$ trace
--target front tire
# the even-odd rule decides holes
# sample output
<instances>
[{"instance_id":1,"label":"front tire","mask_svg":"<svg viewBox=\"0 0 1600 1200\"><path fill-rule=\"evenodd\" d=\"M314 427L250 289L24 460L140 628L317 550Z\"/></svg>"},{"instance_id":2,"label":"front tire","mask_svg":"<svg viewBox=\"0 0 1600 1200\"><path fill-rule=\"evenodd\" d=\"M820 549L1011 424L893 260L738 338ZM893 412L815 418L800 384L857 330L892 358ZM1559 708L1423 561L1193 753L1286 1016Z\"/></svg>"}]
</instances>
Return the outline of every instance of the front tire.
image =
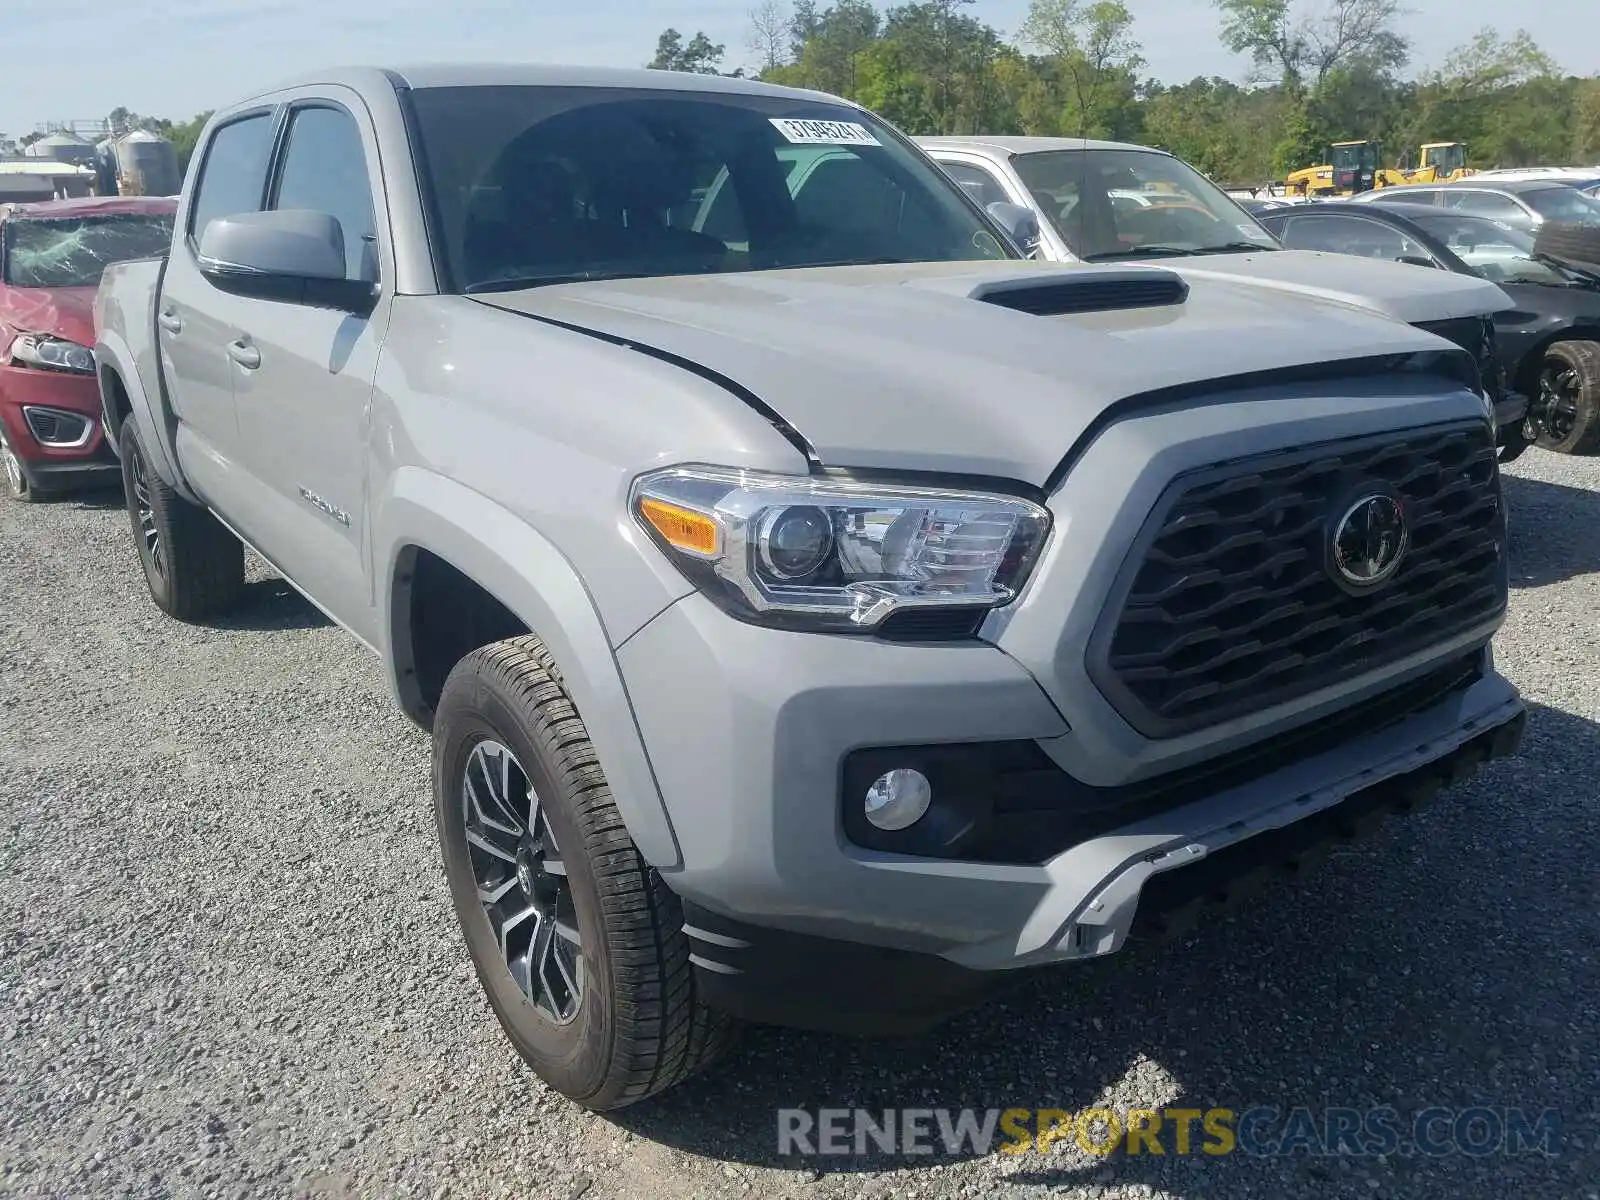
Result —
<instances>
[{"instance_id":1,"label":"front tire","mask_svg":"<svg viewBox=\"0 0 1600 1200\"><path fill-rule=\"evenodd\" d=\"M185 622L196 622L226 611L238 602L244 586L244 551L242 543L208 511L187 501L154 472L133 423L125 421L119 443L125 496L141 564L152 599L163 612Z\"/></svg>"},{"instance_id":2,"label":"front tire","mask_svg":"<svg viewBox=\"0 0 1600 1200\"><path fill-rule=\"evenodd\" d=\"M1538 444L1543 449L1566 454L1590 454L1600 449L1600 342L1571 340L1556 342L1546 347L1542 355L1536 380Z\"/></svg>"},{"instance_id":3,"label":"front tire","mask_svg":"<svg viewBox=\"0 0 1600 1200\"><path fill-rule=\"evenodd\" d=\"M679 901L635 848L618 813L587 733L546 648L537 637L525 636L479 648L458 663L445 683L434 721L435 816L451 895L474 965L493 1011L516 1049L552 1089L595 1112L619 1108L664 1091L710 1063L736 1039L737 1023L698 1000Z\"/></svg>"}]
</instances>

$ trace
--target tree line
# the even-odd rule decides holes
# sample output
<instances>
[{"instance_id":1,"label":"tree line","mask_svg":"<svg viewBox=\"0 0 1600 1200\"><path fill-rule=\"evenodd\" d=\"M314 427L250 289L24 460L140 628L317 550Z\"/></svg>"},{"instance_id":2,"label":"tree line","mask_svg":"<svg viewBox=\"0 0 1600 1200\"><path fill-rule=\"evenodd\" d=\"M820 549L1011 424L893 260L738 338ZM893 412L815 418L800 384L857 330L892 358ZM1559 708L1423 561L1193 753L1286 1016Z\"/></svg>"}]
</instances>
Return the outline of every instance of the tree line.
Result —
<instances>
[{"instance_id":1,"label":"tree line","mask_svg":"<svg viewBox=\"0 0 1600 1200\"><path fill-rule=\"evenodd\" d=\"M1413 166L1421 142L1462 141L1474 167L1600 163L1600 76L1566 76L1525 31L1479 30L1429 70L1413 71L1413 48L1398 30L1402 0L1214 0L1219 42L1252 64L1243 81L1207 76L1176 84L1147 76L1134 15L1124 0L1034 0L1020 30L1010 38L975 16L975 0L918 0L881 9L869 0L764 0L749 13L747 48L752 66L727 73L842 95L872 109L911 134L1024 134L1096 137L1160 146L1223 182L1259 183L1325 160L1331 141L1380 139L1386 165ZM649 67L722 74L727 47L670 28L662 33Z\"/></svg>"},{"instance_id":2,"label":"tree line","mask_svg":"<svg viewBox=\"0 0 1600 1200\"><path fill-rule=\"evenodd\" d=\"M1219 42L1251 63L1247 79L1200 77L1180 84L1148 76L1133 12L1123 0L1034 0L1021 28L1010 38L975 16L975 0L916 0L881 8L870 0L761 0L749 13L746 66L723 72L728 50L699 31L688 38L674 28L661 33L650 68L744 76L838 94L863 104L912 134L1027 134L1099 137L1162 147L1225 183L1257 184L1324 161L1331 141L1375 138L1384 142L1385 165L1415 165L1416 147L1428 141L1464 141L1474 167L1600 163L1600 75L1566 76L1525 31L1478 30L1433 68L1412 72L1413 48L1398 31L1402 0L1214 0ZM171 139L185 168L210 111L179 123L118 108L107 119L116 132L145 129Z\"/></svg>"}]
</instances>

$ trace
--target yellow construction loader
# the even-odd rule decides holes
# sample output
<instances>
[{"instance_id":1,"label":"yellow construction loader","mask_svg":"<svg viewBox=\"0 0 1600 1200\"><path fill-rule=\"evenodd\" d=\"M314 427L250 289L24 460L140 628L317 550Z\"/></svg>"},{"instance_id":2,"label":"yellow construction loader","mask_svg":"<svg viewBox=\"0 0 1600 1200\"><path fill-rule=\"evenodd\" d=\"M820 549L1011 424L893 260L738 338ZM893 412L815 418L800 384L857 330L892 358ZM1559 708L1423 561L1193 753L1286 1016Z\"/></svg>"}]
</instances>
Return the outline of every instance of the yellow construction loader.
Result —
<instances>
[{"instance_id":1,"label":"yellow construction loader","mask_svg":"<svg viewBox=\"0 0 1600 1200\"><path fill-rule=\"evenodd\" d=\"M1377 177L1380 172L1381 143L1375 140L1335 142L1330 148L1329 163L1302 169L1286 176L1285 183L1290 194L1323 199L1349 196L1377 187Z\"/></svg>"},{"instance_id":2,"label":"yellow construction loader","mask_svg":"<svg viewBox=\"0 0 1600 1200\"><path fill-rule=\"evenodd\" d=\"M1424 143L1420 149L1419 166L1412 170L1401 172L1408 183L1430 183L1451 182L1470 176L1474 171L1466 166L1466 144L1461 142Z\"/></svg>"},{"instance_id":3,"label":"yellow construction loader","mask_svg":"<svg viewBox=\"0 0 1600 1200\"><path fill-rule=\"evenodd\" d=\"M1475 173L1466 166L1466 144L1461 142L1424 143L1420 149L1420 165L1414 168L1385 169L1380 166L1382 146L1380 141L1370 139L1333 143L1328 164L1310 167L1289 174L1285 181L1288 193L1309 198L1341 198L1377 188L1400 185L1452 182Z\"/></svg>"}]
</instances>

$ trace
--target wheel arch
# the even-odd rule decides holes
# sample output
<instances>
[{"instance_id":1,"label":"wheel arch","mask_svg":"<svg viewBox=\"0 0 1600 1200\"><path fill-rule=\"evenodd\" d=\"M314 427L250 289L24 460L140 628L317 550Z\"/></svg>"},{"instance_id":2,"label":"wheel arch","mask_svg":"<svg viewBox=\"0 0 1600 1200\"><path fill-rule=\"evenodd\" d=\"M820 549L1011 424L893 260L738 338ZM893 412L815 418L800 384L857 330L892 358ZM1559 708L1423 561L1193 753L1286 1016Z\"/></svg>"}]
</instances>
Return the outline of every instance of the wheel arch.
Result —
<instances>
[{"instance_id":1,"label":"wheel arch","mask_svg":"<svg viewBox=\"0 0 1600 1200\"><path fill-rule=\"evenodd\" d=\"M402 468L391 478L388 494L375 505L374 547L384 592L380 603L384 657L397 700L410 719L431 731L438 691L451 666L473 648L530 632L543 640L561 671L565 686L588 732L630 836L651 866L668 869L681 863L679 847L602 619L581 579L557 548L518 517L481 494L420 468Z\"/></svg>"},{"instance_id":2,"label":"wheel arch","mask_svg":"<svg viewBox=\"0 0 1600 1200\"><path fill-rule=\"evenodd\" d=\"M1518 365L1516 387L1531 399L1535 398L1543 356L1555 344L1568 341L1587 341L1600 343L1600 323L1568 325L1552 331L1532 345L1523 355Z\"/></svg>"},{"instance_id":3,"label":"wheel arch","mask_svg":"<svg viewBox=\"0 0 1600 1200\"><path fill-rule=\"evenodd\" d=\"M144 389L132 350L116 331L104 328L98 335L94 349L103 425L114 453L120 454L121 431L127 420L133 419L144 436L142 440L151 466L163 480L191 502L199 503L178 468L170 435L170 426Z\"/></svg>"}]
</instances>

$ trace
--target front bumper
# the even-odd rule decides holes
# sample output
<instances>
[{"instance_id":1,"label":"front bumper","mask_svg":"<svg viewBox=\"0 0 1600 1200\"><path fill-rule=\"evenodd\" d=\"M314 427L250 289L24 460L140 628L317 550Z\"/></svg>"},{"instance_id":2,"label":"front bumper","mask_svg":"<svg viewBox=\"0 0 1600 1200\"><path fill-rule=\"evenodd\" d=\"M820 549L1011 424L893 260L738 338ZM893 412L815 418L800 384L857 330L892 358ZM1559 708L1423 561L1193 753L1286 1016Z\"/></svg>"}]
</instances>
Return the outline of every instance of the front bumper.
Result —
<instances>
[{"instance_id":1,"label":"front bumper","mask_svg":"<svg viewBox=\"0 0 1600 1200\"><path fill-rule=\"evenodd\" d=\"M1169 871L1182 874L1231 848L1341 807L1359 794L1417 793L1431 777L1458 777L1467 766L1514 749L1524 708L1512 685L1491 671L1426 710L1221 790L1101 832L1037 864L917 857L862 848L845 835L840 765L850 750L873 746L1050 739L1061 735L1062 721L1035 681L1001 650L983 643L909 646L761 629L731 621L698 595L667 609L619 650L619 660L682 851L683 865L663 876L688 907L697 965L723 994L736 989L739 953L759 941L742 930L771 930L774 938L854 943L840 953L862 973L874 959L900 963L931 997L942 993L927 977L955 967L953 994L966 999L976 984L965 976L1103 955L1119 949L1132 930L1143 890ZM842 1015L818 1010L804 1023L831 1022ZM778 959L797 957L792 944Z\"/></svg>"},{"instance_id":2,"label":"front bumper","mask_svg":"<svg viewBox=\"0 0 1600 1200\"><path fill-rule=\"evenodd\" d=\"M94 376L28 369L0 363L0 425L30 484L43 492L107 484L119 476L120 468L103 433L98 385ZM54 445L41 441L26 416L25 409L72 414L88 424L87 432L72 445Z\"/></svg>"},{"instance_id":3,"label":"front bumper","mask_svg":"<svg viewBox=\"0 0 1600 1200\"><path fill-rule=\"evenodd\" d=\"M983 971L940 956L843 942L756 926L686 901L684 929L691 941L699 991L706 1002L748 1021L865 1035L919 1033L977 1004L1028 973ZM1298 879L1332 847L1372 833L1391 816L1417 811L1437 798L1444 787L1465 780L1482 762L1514 753L1522 735L1526 715L1519 707L1509 719L1490 725L1440 758L1359 790L1315 812L1204 853L1199 843L1183 847L1177 865L1152 861L1141 883L1126 869L1089 907L1104 910L1110 895L1121 892L1114 911L1120 929L1111 936L1155 941L1187 932L1204 919L1240 906L1276 879ZM1070 935L1077 941L1081 931L1110 932L1082 919ZM1129 896L1138 897L1131 924L1126 920Z\"/></svg>"}]
</instances>

